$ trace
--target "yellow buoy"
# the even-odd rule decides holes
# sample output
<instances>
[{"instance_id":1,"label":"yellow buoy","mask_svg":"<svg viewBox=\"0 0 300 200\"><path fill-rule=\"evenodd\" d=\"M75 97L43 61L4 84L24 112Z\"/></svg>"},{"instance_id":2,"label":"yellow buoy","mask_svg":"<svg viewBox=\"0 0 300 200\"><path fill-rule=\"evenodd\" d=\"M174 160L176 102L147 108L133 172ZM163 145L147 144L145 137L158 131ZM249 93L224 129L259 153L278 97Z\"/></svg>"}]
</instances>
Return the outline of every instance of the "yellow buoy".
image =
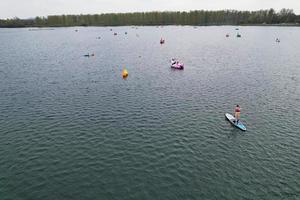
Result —
<instances>
[{"instance_id":1,"label":"yellow buoy","mask_svg":"<svg viewBox=\"0 0 300 200\"><path fill-rule=\"evenodd\" d=\"M128 72L125 68L122 73L122 77L125 78L128 76Z\"/></svg>"}]
</instances>

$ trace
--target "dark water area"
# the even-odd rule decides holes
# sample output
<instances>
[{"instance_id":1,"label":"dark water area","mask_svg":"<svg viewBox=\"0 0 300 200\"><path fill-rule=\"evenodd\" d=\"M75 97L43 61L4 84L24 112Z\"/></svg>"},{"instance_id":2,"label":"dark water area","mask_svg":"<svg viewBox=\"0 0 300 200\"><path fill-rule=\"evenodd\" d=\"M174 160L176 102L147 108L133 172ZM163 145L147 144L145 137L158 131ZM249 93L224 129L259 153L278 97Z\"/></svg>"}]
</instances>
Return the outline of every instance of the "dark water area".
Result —
<instances>
[{"instance_id":1,"label":"dark water area","mask_svg":"<svg viewBox=\"0 0 300 200\"><path fill-rule=\"evenodd\" d=\"M45 200L64 199L80 200L111 199L246 199L300 199L300 27L240 27L241 38L236 37L237 32L233 26L206 27L169 27L123 27L89 28L58 28L54 30L32 31L25 29L0 29L0 200L41 199ZM232 113L236 103L242 107L241 118L248 130L243 132L233 127L224 117L225 112ZM183 71L170 69L169 59L176 57L186 65ZM121 75L124 67L130 75L124 80ZM165 38L165 45L158 44L161 37ZM95 53L94 57L83 57L88 53ZM274 41L280 37L280 44ZM229 32L230 38L224 37Z\"/></svg>"}]
</instances>

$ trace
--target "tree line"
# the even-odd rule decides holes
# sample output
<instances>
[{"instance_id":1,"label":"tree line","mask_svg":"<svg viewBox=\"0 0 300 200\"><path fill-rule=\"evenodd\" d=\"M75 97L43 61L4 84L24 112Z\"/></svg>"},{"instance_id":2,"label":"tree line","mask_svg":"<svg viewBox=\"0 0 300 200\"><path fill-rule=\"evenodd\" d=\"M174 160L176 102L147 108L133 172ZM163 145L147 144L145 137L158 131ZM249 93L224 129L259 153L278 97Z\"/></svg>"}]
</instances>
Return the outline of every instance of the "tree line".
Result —
<instances>
[{"instance_id":1,"label":"tree line","mask_svg":"<svg viewBox=\"0 0 300 200\"><path fill-rule=\"evenodd\" d=\"M138 25L192 25L196 26L201 25L244 25L267 24L300 24L300 15L295 14L292 9L281 9L278 13L273 9L268 10L250 11L224 10L216 11L194 10L196 11L182 12L146 12L124 13L95 14L93 15L53 15L46 17L37 17L33 19L21 19L17 18L2 20L0 20L0 27L56 27L79 26L115 26Z\"/></svg>"}]
</instances>

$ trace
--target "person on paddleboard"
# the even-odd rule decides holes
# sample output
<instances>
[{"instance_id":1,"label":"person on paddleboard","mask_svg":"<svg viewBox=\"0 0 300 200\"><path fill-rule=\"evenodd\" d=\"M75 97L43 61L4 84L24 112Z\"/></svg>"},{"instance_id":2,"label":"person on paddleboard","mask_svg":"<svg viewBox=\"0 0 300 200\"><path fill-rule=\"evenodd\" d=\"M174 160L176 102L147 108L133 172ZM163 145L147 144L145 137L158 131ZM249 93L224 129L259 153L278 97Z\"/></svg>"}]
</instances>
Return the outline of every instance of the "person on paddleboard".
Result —
<instances>
[{"instance_id":1,"label":"person on paddleboard","mask_svg":"<svg viewBox=\"0 0 300 200\"><path fill-rule=\"evenodd\" d=\"M236 122L238 124L240 117L240 115L241 109L239 105L236 105L234 112L235 113L234 116L236 119L235 123Z\"/></svg>"}]
</instances>

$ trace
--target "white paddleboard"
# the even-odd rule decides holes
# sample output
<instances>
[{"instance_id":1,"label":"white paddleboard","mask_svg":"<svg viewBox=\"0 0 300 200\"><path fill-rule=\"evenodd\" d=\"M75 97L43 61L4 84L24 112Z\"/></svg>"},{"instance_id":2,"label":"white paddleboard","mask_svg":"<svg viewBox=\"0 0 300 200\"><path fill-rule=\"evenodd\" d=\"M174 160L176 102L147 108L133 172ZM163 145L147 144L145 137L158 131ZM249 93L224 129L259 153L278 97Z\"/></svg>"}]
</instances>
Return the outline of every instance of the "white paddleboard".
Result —
<instances>
[{"instance_id":1,"label":"white paddleboard","mask_svg":"<svg viewBox=\"0 0 300 200\"><path fill-rule=\"evenodd\" d=\"M236 121L237 121L235 117L230 114L226 113L225 116L230 122L231 124L240 129L244 131L246 131L246 128L244 124L239 120L239 121L237 124Z\"/></svg>"}]
</instances>

